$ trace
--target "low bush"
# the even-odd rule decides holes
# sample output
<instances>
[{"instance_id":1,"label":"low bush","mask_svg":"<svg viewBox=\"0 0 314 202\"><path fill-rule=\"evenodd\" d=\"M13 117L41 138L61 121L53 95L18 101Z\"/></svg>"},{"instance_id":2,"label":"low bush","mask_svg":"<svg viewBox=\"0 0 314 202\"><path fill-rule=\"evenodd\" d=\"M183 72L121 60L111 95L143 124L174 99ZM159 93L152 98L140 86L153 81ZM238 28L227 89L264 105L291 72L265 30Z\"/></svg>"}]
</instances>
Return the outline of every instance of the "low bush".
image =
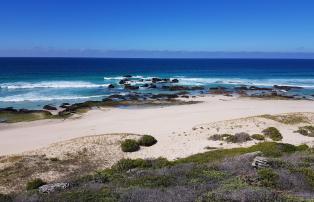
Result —
<instances>
[{"instance_id":1,"label":"low bush","mask_svg":"<svg viewBox=\"0 0 314 202\"><path fill-rule=\"evenodd\" d=\"M299 129L295 132L297 132L305 136L314 137L314 126L302 126L304 127L299 127Z\"/></svg>"},{"instance_id":2,"label":"low bush","mask_svg":"<svg viewBox=\"0 0 314 202\"><path fill-rule=\"evenodd\" d=\"M259 170L258 171L259 180L262 186L269 187L276 187L278 183L279 178L278 174L273 171L272 169L268 168L264 168Z\"/></svg>"},{"instance_id":3,"label":"low bush","mask_svg":"<svg viewBox=\"0 0 314 202\"><path fill-rule=\"evenodd\" d=\"M210 151L203 153L197 154L184 158L175 161L175 163L188 163L192 162L199 163L204 163L222 160L223 159L227 157L232 157L243 154L257 151L261 151L265 156L270 157L277 157L281 156L285 153L291 153L297 151L301 151L305 150L304 146L301 147L288 144L272 142L262 142L247 148L220 149L211 151Z\"/></svg>"},{"instance_id":4,"label":"low bush","mask_svg":"<svg viewBox=\"0 0 314 202\"><path fill-rule=\"evenodd\" d=\"M265 136L261 134L254 134L250 137L253 139L261 141L265 140Z\"/></svg>"},{"instance_id":5,"label":"low bush","mask_svg":"<svg viewBox=\"0 0 314 202\"><path fill-rule=\"evenodd\" d=\"M265 129L261 132L267 137L268 137L274 141L278 141L282 140L283 137L282 136L278 129L274 127L270 127Z\"/></svg>"},{"instance_id":6,"label":"low bush","mask_svg":"<svg viewBox=\"0 0 314 202\"><path fill-rule=\"evenodd\" d=\"M249 134L248 133L240 132L242 133L237 133L233 136L231 135L226 137L225 139L227 142L236 143L241 143L246 142L250 140L251 140L251 138Z\"/></svg>"},{"instance_id":7,"label":"low bush","mask_svg":"<svg viewBox=\"0 0 314 202\"><path fill-rule=\"evenodd\" d=\"M301 167L297 168L291 169L292 172L296 172L301 174L304 175L305 178L309 185L313 188L314 188L314 172L312 168L308 167Z\"/></svg>"},{"instance_id":8,"label":"low bush","mask_svg":"<svg viewBox=\"0 0 314 202\"><path fill-rule=\"evenodd\" d=\"M150 162L143 159L120 159L116 164L112 166L113 170L122 171L126 171L135 168L142 168L151 167L151 163Z\"/></svg>"},{"instance_id":9,"label":"low bush","mask_svg":"<svg viewBox=\"0 0 314 202\"><path fill-rule=\"evenodd\" d=\"M155 159L145 159L147 160L141 159L122 159L112 166L112 169L118 171L125 171L136 168L161 168L171 166L173 163L164 158L159 158Z\"/></svg>"},{"instance_id":10,"label":"low bush","mask_svg":"<svg viewBox=\"0 0 314 202\"><path fill-rule=\"evenodd\" d=\"M26 188L27 190L31 190L39 188L41 186L46 184L46 182L45 182L41 179L39 178L37 178L32 180L28 182L27 183Z\"/></svg>"},{"instance_id":11,"label":"low bush","mask_svg":"<svg viewBox=\"0 0 314 202\"><path fill-rule=\"evenodd\" d=\"M157 143L157 141L153 136L147 135L145 135L141 137L138 141L139 145L144 146L151 146Z\"/></svg>"},{"instance_id":12,"label":"low bush","mask_svg":"<svg viewBox=\"0 0 314 202\"><path fill-rule=\"evenodd\" d=\"M140 147L139 143L135 140L129 139L124 140L121 144L121 148L123 152L134 152L139 150L140 148Z\"/></svg>"}]
</instances>

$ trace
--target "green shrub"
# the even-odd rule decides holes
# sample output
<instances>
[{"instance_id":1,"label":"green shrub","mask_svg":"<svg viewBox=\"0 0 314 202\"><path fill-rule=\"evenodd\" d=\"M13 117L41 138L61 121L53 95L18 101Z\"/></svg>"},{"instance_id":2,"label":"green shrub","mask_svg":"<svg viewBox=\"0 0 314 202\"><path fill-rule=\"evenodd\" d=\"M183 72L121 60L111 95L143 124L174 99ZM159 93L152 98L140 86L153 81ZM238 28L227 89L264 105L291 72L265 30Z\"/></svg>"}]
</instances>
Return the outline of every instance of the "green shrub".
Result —
<instances>
[{"instance_id":1,"label":"green shrub","mask_svg":"<svg viewBox=\"0 0 314 202\"><path fill-rule=\"evenodd\" d=\"M137 141L135 140L129 139L124 140L121 144L121 148L123 152L134 152L139 150L140 148L140 147Z\"/></svg>"},{"instance_id":2,"label":"green shrub","mask_svg":"<svg viewBox=\"0 0 314 202\"><path fill-rule=\"evenodd\" d=\"M256 140L262 141L266 139L265 138L264 135L260 134L254 134L250 137Z\"/></svg>"},{"instance_id":3,"label":"green shrub","mask_svg":"<svg viewBox=\"0 0 314 202\"><path fill-rule=\"evenodd\" d=\"M3 202L9 202L13 201L12 197L8 195L5 195L0 193L0 201Z\"/></svg>"},{"instance_id":4,"label":"green shrub","mask_svg":"<svg viewBox=\"0 0 314 202\"><path fill-rule=\"evenodd\" d=\"M242 148L224 149L220 149L197 154L184 158L176 160L175 163L188 163L192 162L199 163L204 163L222 160L223 159L227 157L231 157L243 154L257 151L261 151L265 156L270 157L278 157L284 154L285 153L291 153L296 151L300 151L305 148L300 148L293 145L281 143L271 142L262 142L247 148Z\"/></svg>"},{"instance_id":5,"label":"green shrub","mask_svg":"<svg viewBox=\"0 0 314 202\"><path fill-rule=\"evenodd\" d=\"M264 168L259 170L258 169L258 174L261 185L267 187L276 187L276 186L278 182L279 177L277 173L273 172L273 170L269 168Z\"/></svg>"},{"instance_id":6,"label":"green shrub","mask_svg":"<svg viewBox=\"0 0 314 202\"><path fill-rule=\"evenodd\" d=\"M282 140L282 136L278 129L274 127L270 127L265 129L261 132L267 137L268 137L274 141L278 141Z\"/></svg>"},{"instance_id":7,"label":"green shrub","mask_svg":"<svg viewBox=\"0 0 314 202\"><path fill-rule=\"evenodd\" d=\"M28 182L27 183L26 188L27 190L31 190L39 188L41 186L46 184L46 182L45 182L41 179L39 178L37 178Z\"/></svg>"},{"instance_id":8,"label":"green shrub","mask_svg":"<svg viewBox=\"0 0 314 202\"><path fill-rule=\"evenodd\" d=\"M157 141L153 136L147 135L145 135L141 137L138 141L139 145L144 146L151 146L157 143Z\"/></svg>"},{"instance_id":9,"label":"green shrub","mask_svg":"<svg viewBox=\"0 0 314 202\"><path fill-rule=\"evenodd\" d=\"M112 166L113 169L119 171L126 171L135 168L144 168L151 167L151 162L141 159L120 159L116 164Z\"/></svg>"},{"instance_id":10,"label":"green shrub","mask_svg":"<svg viewBox=\"0 0 314 202\"><path fill-rule=\"evenodd\" d=\"M302 145L298 145L297 148L299 151L303 151L309 149L309 146L305 144L300 144Z\"/></svg>"},{"instance_id":11,"label":"green shrub","mask_svg":"<svg viewBox=\"0 0 314 202\"><path fill-rule=\"evenodd\" d=\"M304 127L299 127L299 129L295 132L297 132L305 136L314 137L314 127L312 126L302 126Z\"/></svg>"},{"instance_id":12,"label":"green shrub","mask_svg":"<svg viewBox=\"0 0 314 202\"><path fill-rule=\"evenodd\" d=\"M296 168L291 170L292 172L296 172L300 173L304 175L307 182L314 188L314 172L312 168L308 167L299 167L301 168Z\"/></svg>"},{"instance_id":13,"label":"green shrub","mask_svg":"<svg viewBox=\"0 0 314 202\"><path fill-rule=\"evenodd\" d=\"M246 142L250 140L251 140L250 135L246 133L242 132L241 133L237 133L233 136L234 135L230 135L226 136L225 141L233 143L241 143Z\"/></svg>"}]
</instances>

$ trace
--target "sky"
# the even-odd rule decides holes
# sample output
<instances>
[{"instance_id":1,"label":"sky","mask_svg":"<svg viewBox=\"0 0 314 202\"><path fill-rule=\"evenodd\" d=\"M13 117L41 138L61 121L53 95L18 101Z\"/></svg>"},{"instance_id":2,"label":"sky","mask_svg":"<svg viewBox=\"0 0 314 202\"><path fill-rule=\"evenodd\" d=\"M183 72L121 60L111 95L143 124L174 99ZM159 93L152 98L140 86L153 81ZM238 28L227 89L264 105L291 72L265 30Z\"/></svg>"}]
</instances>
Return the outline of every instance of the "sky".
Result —
<instances>
[{"instance_id":1,"label":"sky","mask_svg":"<svg viewBox=\"0 0 314 202\"><path fill-rule=\"evenodd\" d=\"M208 56L218 54L237 54L243 55L255 53L271 56L278 54L289 56L297 54L301 57L314 57L314 15L314 0L308 0L0 0L0 56L89 56L93 57L110 56L116 57L123 56L138 57L142 55L167 57L169 55L187 57Z\"/></svg>"}]
</instances>

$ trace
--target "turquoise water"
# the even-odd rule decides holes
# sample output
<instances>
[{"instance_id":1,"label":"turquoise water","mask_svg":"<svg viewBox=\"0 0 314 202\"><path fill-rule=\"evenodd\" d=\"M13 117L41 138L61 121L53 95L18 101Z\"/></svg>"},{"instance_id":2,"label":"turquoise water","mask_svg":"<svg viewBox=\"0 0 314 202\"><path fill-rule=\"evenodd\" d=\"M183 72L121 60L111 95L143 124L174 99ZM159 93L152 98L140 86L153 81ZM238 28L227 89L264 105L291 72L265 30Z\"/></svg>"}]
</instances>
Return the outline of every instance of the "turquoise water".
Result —
<instances>
[{"instance_id":1,"label":"turquoise water","mask_svg":"<svg viewBox=\"0 0 314 202\"><path fill-rule=\"evenodd\" d=\"M33 108L40 108L46 104L57 105L64 102L74 103L89 100L99 100L109 95L119 93L126 93L126 91L120 87L113 89L106 88L110 84L117 84L124 75L129 74L139 79L146 79L154 77L171 78L175 78L179 79L179 85L202 85L207 87L220 86L232 87L241 85L270 87L274 85L280 85L299 86L304 88L301 90L295 90L288 93L302 95L312 98L314 94L314 60L270 59L159 59L119 59L75 58L0 58L0 107ZM139 88L138 92L148 92L157 93L160 91L143 88Z\"/></svg>"}]
</instances>

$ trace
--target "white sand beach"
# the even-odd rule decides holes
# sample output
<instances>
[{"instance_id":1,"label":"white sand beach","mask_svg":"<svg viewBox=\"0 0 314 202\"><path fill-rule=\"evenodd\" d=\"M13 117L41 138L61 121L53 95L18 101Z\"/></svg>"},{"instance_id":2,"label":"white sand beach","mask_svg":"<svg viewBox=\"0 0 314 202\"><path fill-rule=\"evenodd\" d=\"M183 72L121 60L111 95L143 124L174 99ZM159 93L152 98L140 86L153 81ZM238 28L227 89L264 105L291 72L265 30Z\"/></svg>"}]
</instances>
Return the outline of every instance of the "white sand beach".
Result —
<instances>
[{"instance_id":1,"label":"white sand beach","mask_svg":"<svg viewBox=\"0 0 314 202\"><path fill-rule=\"evenodd\" d=\"M277 122L261 118L257 119L241 119L242 118L267 114L275 114L299 112L314 112L314 105L313 101L300 100L268 100L218 96L210 96L198 97L192 100L199 100L204 102L197 104L160 107L140 108L132 108L124 109L118 108L98 109L92 110L78 118L73 118L65 120L45 120L26 123L4 124L0 125L0 155L16 154L47 147L51 144L76 138L94 135L99 135L117 133L149 134L154 136L159 143L149 148L144 148L137 152L128 155L131 157L157 157L162 156L170 159L174 159L205 151L206 146L229 148L237 145L227 144L219 145L217 142L209 141L208 138L212 133L217 133L217 127L227 126L225 120L240 119L241 124L237 122L232 124L241 125L246 126L235 131L239 132L260 133L264 125L273 125L278 127L284 131L283 137L283 142L296 144L307 143L311 143L314 139L293 133L296 127L286 126L281 125ZM229 130L225 127L224 132L235 132ZM310 120L313 114L308 114Z\"/></svg>"}]
</instances>

